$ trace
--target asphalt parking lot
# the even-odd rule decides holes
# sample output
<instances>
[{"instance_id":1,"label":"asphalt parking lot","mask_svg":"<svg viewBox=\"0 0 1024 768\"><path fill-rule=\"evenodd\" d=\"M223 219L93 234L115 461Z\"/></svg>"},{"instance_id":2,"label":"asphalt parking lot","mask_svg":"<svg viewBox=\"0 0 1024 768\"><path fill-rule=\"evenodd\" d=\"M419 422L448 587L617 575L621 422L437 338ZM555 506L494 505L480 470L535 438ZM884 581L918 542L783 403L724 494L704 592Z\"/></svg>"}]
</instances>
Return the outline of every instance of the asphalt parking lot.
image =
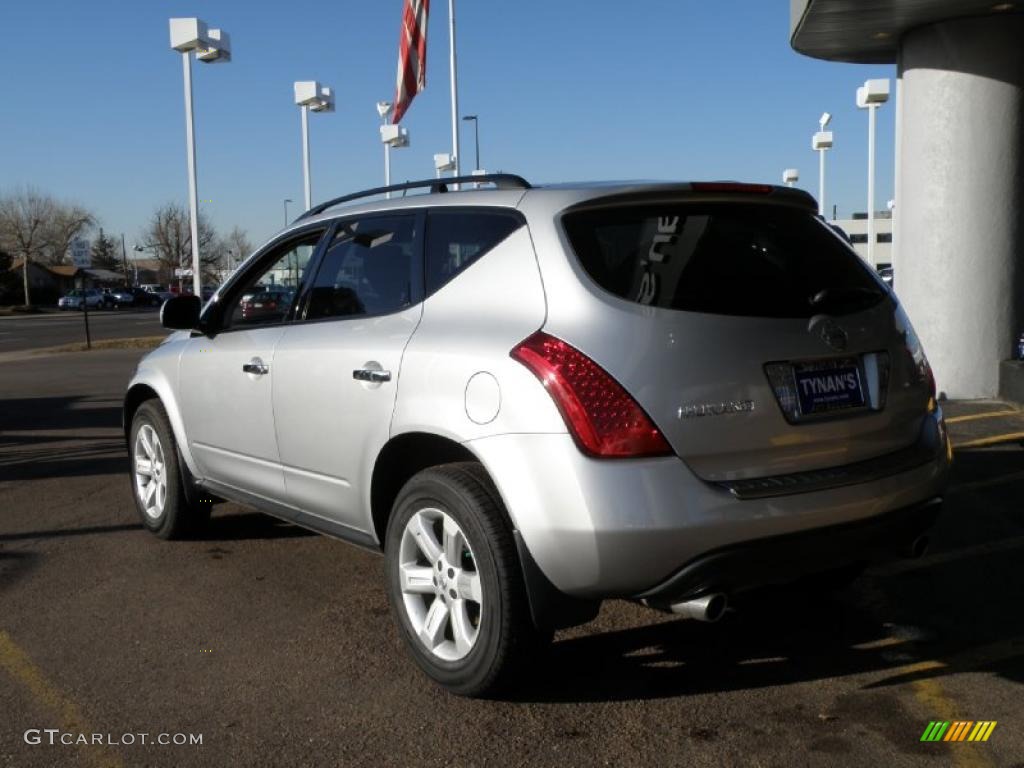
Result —
<instances>
[{"instance_id":1,"label":"asphalt parking lot","mask_svg":"<svg viewBox=\"0 0 1024 768\"><path fill-rule=\"evenodd\" d=\"M68 311L34 315L0 316L0 354L77 343L86 341L83 313L76 311ZM89 312L90 335L93 341L163 335L167 332L160 325L158 308L140 308Z\"/></svg>"},{"instance_id":2,"label":"asphalt parking lot","mask_svg":"<svg viewBox=\"0 0 1024 768\"><path fill-rule=\"evenodd\" d=\"M468 701L444 694L420 675L402 647L387 610L380 558L232 505L221 505L202 540L165 543L140 530L132 504L119 414L121 393L140 352L128 350L65 354L0 364L0 765L269 765L756 765L927 765L1024 766L1024 571L1019 567L1024 550L1024 413L1003 402L945 403L957 450L953 482L931 552L924 559L879 565L839 597L820 599L794 589L759 595L715 625L680 621L625 602L609 602L592 624L559 635L549 653L504 701ZM998 721L986 743L921 743L921 733L931 720ZM114 745L27 745L25 730L49 728L71 733L110 734ZM202 734L202 745L124 744L123 734Z\"/></svg>"}]
</instances>

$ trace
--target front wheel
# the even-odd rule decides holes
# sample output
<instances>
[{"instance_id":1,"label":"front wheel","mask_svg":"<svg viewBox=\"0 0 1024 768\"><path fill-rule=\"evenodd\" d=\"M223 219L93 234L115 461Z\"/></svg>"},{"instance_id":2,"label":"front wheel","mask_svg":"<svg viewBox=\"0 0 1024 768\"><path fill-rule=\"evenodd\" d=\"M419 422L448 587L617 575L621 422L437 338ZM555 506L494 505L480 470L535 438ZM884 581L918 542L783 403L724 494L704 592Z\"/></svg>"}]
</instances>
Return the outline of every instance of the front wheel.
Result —
<instances>
[{"instance_id":1,"label":"front wheel","mask_svg":"<svg viewBox=\"0 0 1024 768\"><path fill-rule=\"evenodd\" d=\"M140 518L145 527L160 538L169 539L182 538L198 531L210 517L210 503L197 500L192 504L184 486L187 480L179 459L174 437L166 413L158 400L152 399L140 405L133 418L130 440L130 454L133 495Z\"/></svg>"},{"instance_id":2,"label":"front wheel","mask_svg":"<svg viewBox=\"0 0 1024 768\"><path fill-rule=\"evenodd\" d=\"M510 671L547 639L533 628L512 534L499 495L479 464L457 463L424 470L413 477L402 489L393 508L385 540L389 597L394 617L417 664L427 675L451 692L468 696L482 696L507 679Z\"/></svg>"}]
</instances>

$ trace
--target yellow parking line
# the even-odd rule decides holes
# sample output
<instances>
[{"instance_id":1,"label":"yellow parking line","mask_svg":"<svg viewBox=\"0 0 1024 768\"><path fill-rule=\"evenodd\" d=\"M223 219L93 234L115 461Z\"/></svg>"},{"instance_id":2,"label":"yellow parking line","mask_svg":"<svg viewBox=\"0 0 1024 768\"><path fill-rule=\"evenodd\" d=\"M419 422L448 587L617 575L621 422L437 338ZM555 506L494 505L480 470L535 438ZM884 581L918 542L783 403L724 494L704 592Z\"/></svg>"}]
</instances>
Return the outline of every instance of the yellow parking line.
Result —
<instances>
[{"instance_id":1,"label":"yellow parking line","mask_svg":"<svg viewBox=\"0 0 1024 768\"><path fill-rule=\"evenodd\" d=\"M955 450L960 450L999 444L1002 443L1024 440L1024 431L1007 433L961 442L954 442L953 446Z\"/></svg>"},{"instance_id":2,"label":"yellow parking line","mask_svg":"<svg viewBox=\"0 0 1024 768\"><path fill-rule=\"evenodd\" d=\"M948 424L960 423L968 421L1005 416L1022 415L1022 411L1018 409L995 411L951 417L946 418L945 421Z\"/></svg>"},{"instance_id":3,"label":"yellow parking line","mask_svg":"<svg viewBox=\"0 0 1024 768\"><path fill-rule=\"evenodd\" d=\"M940 682L934 678L926 678L914 681L911 685L914 695L925 711L925 718L955 721L959 708L953 700L947 695ZM964 749L957 747L948 751L954 765L966 768L989 768L994 765L986 753L973 749ZM934 670L945 669L947 665L933 659L902 667L899 671L903 674Z\"/></svg>"},{"instance_id":4,"label":"yellow parking line","mask_svg":"<svg viewBox=\"0 0 1024 768\"><path fill-rule=\"evenodd\" d=\"M59 722L39 724L39 728L58 727L63 731L78 734L94 734L73 702L61 694L59 690L49 682L24 651L19 648L6 632L0 630L0 669L24 687L38 704L52 712ZM120 768L123 764L118 756L102 745L78 746L82 756L92 765L108 768ZM53 746L48 748L58 750L64 747Z\"/></svg>"}]
</instances>

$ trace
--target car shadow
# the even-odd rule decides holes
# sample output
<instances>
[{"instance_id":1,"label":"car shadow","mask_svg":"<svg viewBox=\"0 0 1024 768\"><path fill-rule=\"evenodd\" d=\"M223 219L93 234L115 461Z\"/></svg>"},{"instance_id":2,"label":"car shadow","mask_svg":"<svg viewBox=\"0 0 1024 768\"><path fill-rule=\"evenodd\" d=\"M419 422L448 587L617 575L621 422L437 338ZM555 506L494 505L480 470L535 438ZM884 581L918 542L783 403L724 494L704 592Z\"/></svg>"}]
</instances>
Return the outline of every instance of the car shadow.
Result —
<instances>
[{"instance_id":1,"label":"car shadow","mask_svg":"<svg viewBox=\"0 0 1024 768\"><path fill-rule=\"evenodd\" d=\"M10 443L0 446L0 475L2 479L19 481L49 478L63 478L106 474L127 476L128 462L123 438L86 438L80 439L70 436L50 442L34 441L30 444Z\"/></svg>"},{"instance_id":2,"label":"car shadow","mask_svg":"<svg viewBox=\"0 0 1024 768\"><path fill-rule=\"evenodd\" d=\"M107 398L98 398L86 396L60 396L56 397L14 398L0 399L0 431L70 430L106 427L119 427L121 423L121 402Z\"/></svg>"},{"instance_id":3,"label":"car shadow","mask_svg":"<svg viewBox=\"0 0 1024 768\"><path fill-rule=\"evenodd\" d=\"M526 702L589 702L645 699L762 688L854 675L865 675L864 688L877 689L968 671L985 671L1019 684L1024 683L1024 612L1016 610L1024 595L1024 512L1016 502L1024 491L1024 452L963 453L958 460L942 518L932 533L935 545L929 556L873 567L846 592L824 597L797 587L761 589L739 596L727 616L715 625L644 613L653 623L610 631L579 629L566 633L502 696L508 700Z\"/></svg>"},{"instance_id":4,"label":"car shadow","mask_svg":"<svg viewBox=\"0 0 1024 768\"><path fill-rule=\"evenodd\" d=\"M195 535L194 539L201 541L235 541L251 539L280 539L316 536L316 533L265 514L246 510L232 513L214 515L203 529Z\"/></svg>"}]
</instances>

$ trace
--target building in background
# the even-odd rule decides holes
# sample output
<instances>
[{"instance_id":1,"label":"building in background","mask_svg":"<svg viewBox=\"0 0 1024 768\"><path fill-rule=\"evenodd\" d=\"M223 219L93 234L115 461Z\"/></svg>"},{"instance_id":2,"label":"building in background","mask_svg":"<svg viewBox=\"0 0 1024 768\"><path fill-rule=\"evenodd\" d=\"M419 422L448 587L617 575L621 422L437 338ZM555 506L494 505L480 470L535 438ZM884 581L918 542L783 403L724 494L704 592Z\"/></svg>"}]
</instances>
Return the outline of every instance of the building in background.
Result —
<instances>
[{"instance_id":1,"label":"building in background","mask_svg":"<svg viewBox=\"0 0 1024 768\"><path fill-rule=\"evenodd\" d=\"M985 0L791 0L791 46L802 54L829 61L897 65L894 251L895 285L930 358L939 389L952 397L994 397L999 387L1000 361L1010 358L1024 325L1024 71L1024 1Z\"/></svg>"},{"instance_id":2,"label":"building in background","mask_svg":"<svg viewBox=\"0 0 1024 768\"><path fill-rule=\"evenodd\" d=\"M874 212L874 222L876 241L874 252L874 262L873 267L894 266L892 243L893 238L892 225L892 216L889 210ZM852 218L829 220L829 224L836 226L843 230L854 249L862 259L867 260L868 256L867 242L868 240L867 213L852 213Z\"/></svg>"}]
</instances>

